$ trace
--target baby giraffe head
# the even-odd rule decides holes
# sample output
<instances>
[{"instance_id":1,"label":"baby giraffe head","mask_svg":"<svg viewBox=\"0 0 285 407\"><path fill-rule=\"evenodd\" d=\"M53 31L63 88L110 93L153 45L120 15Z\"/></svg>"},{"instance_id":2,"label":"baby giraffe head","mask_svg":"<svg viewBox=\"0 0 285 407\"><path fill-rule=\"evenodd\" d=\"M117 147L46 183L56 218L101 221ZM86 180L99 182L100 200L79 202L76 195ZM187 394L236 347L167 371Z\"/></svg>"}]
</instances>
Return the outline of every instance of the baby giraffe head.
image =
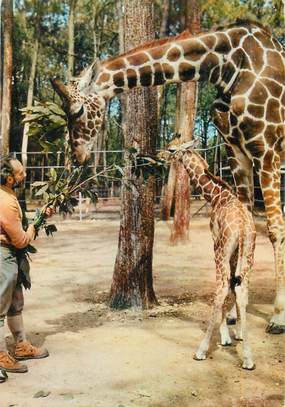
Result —
<instances>
[{"instance_id":1,"label":"baby giraffe head","mask_svg":"<svg viewBox=\"0 0 285 407\"><path fill-rule=\"evenodd\" d=\"M101 129L104 118L106 103L104 98L93 93L83 93L79 88L77 81L72 82L66 86L60 81L54 78L51 82L54 89L58 94L63 102L62 106L67 116L69 139L74 160L77 164L82 165L89 159L96 139Z\"/></svg>"},{"instance_id":2,"label":"baby giraffe head","mask_svg":"<svg viewBox=\"0 0 285 407\"><path fill-rule=\"evenodd\" d=\"M162 152L160 156L163 160L170 161L174 160L177 161L181 161L182 159L187 157L187 162L189 166L193 167L199 166L200 169L206 170L208 169L208 165L206 161L202 157L195 149L198 146L199 142L197 139L193 139L188 142L181 143L181 136L178 134L171 140L167 147L167 150Z\"/></svg>"}]
</instances>

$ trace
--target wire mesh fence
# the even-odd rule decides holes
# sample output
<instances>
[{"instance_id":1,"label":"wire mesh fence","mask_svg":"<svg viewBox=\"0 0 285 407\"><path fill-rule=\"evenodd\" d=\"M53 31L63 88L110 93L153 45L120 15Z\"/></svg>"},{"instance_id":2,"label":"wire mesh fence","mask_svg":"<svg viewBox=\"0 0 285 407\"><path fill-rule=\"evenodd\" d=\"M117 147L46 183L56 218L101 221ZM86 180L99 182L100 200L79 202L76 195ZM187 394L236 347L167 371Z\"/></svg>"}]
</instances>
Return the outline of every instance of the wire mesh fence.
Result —
<instances>
[{"instance_id":1,"label":"wire mesh fence","mask_svg":"<svg viewBox=\"0 0 285 407\"><path fill-rule=\"evenodd\" d=\"M34 195L32 186L35 181L48 181L50 170L53 168L64 171L66 167L66 157L64 152L60 151L56 153L42 152L27 152L27 165L26 169L27 175L25 188L26 194L26 198L30 204L40 203L36 196ZM198 149L198 150L208 163L211 171L226 181L234 187L233 179L225 151L224 142L210 147ZM98 150L91 153L90 167L96 172L100 172L111 165L118 165L124 167L124 150ZM122 185L122 180L117 177L114 179L106 177L102 177L98 183L97 188L98 201L103 200L117 199L119 201L121 195ZM257 174L254 177L254 189L255 205L259 207L263 207L263 199ZM281 170L281 200L283 209L285 210L285 165ZM157 190L156 203L160 202L163 180L158 180ZM87 200L79 196L79 204L83 206ZM21 152L14 152L15 157L21 159ZM199 195L195 190L192 194L193 198L198 198ZM83 207L79 207L80 213Z\"/></svg>"}]
</instances>

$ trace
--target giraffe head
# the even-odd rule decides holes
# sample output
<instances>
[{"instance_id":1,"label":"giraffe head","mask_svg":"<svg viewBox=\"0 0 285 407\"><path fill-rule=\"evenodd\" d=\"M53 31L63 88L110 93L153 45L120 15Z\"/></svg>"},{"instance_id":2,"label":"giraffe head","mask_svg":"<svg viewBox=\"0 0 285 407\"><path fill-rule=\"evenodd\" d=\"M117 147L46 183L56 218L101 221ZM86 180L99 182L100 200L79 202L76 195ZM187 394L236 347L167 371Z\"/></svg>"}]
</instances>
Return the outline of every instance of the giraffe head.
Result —
<instances>
[{"instance_id":1,"label":"giraffe head","mask_svg":"<svg viewBox=\"0 0 285 407\"><path fill-rule=\"evenodd\" d=\"M70 143L74 160L80 165L87 161L90 157L95 141L101 129L105 113L106 103L104 98L93 93L83 92L80 89L79 82L74 81L66 86L60 81L54 78L51 82L53 87L60 97L63 103L63 108L66 113L67 119Z\"/></svg>"},{"instance_id":2,"label":"giraffe head","mask_svg":"<svg viewBox=\"0 0 285 407\"><path fill-rule=\"evenodd\" d=\"M197 167L204 172L208 172L209 167L207 162L195 149L198 147L199 141L198 139L193 139L185 143L181 143L181 135L177 134L170 142L167 147L167 149L159 154L159 158L169 162L173 160L180 161L186 157L187 157L187 165L193 169Z\"/></svg>"}]
</instances>

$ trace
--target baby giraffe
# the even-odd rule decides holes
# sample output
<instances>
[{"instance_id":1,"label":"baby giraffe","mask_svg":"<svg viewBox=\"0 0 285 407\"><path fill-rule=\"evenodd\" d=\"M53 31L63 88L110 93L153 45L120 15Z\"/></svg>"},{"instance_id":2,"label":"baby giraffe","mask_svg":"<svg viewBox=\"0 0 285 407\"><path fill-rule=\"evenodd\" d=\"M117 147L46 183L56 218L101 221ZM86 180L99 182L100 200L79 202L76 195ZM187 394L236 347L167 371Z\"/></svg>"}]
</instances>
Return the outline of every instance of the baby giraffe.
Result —
<instances>
[{"instance_id":1,"label":"baby giraffe","mask_svg":"<svg viewBox=\"0 0 285 407\"><path fill-rule=\"evenodd\" d=\"M172 141L168 147L169 154L168 159L180 160L189 174L191 184L197 188L204 197L211 205L211 215L210 226L214 242L214 246L216 269L216 292L213 310L206 333L194 357L197 361L205 359L209 348L211 336L217 321L220 325L221 345L231 345L231 340L226 322L226 313L235 301L237 309L238 321L236 339L243 340L243 361L242 368L252 370L256 367L253 362L247 334L246 319L246 307L248 303L248 281L249 273L253 265L256 233L251 213L237 198L228 184L209 172L207 162L193 149L195 141L177 146L177 138Z\"/></svg>"}]
</instances>

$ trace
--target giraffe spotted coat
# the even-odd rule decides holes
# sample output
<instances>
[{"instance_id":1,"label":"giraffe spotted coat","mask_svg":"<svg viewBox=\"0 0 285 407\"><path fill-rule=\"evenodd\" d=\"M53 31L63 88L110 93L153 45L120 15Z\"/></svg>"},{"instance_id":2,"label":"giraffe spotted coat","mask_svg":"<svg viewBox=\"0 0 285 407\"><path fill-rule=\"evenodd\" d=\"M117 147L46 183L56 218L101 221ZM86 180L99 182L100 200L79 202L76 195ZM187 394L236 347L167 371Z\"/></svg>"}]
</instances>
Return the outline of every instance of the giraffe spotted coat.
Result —
<instances>
[{"instance_id":1,"label":"giraffe spotted coat","mask_svg":"<svg viewBox=\"0 0 285 407\"><path fill-rule=\"evenodd\" d=\"M213 238L216 268L216 292L213 310L206 333L194 357L197 361L205 359L209 348L211 338L216 322L220 325L221 345L231 345L231 340L226 322L226 313L234 303L237 309L238 325L236 332L236 339L243 339L243 368L250 370L255 369L248 340L246 321L246 308L248 301L248 285L249 273L253 266L256 232L252 216L245 205L239 201L228 184L213 175L209 172L207 163L195 150L191 149L191 142L177 147L173 141L168 148L172 153L171 159L178 160L182 162L189 176L191 184L198 190L211 205L211 215L210 226Z\"/></svg>"},{"instance_id":2,"label":"giraffe spotted coat","mask_svg":"<svg viewBox=\"0 0 285 407\"><path fill-rule=\"evenodd\" d=\"M285 225L280 202L280 166L285 160L285 49L271 34L268 29L255 22L247 21L239 21L231 25L195 35L186 32L178 36L146 43L123 54L99 63L94 63L73 83L66 86L57 80L52 83L64 102L69 119L70 140L76 160L81 163L88 159L93 144L103 121L103 114L108 100L121 93L136 87L161 85L167 83L190 81L208 81L216 87L218 96L213 106L213 120L225 142L229 161L239 199L251 208L253 204L253 169L257 172L264 199L269 235L274 251L276 283L276 295L273 314L267 332L276 333L285 332L285 273L284 266L285 244Z\"/></svg>"}]
</instances>

